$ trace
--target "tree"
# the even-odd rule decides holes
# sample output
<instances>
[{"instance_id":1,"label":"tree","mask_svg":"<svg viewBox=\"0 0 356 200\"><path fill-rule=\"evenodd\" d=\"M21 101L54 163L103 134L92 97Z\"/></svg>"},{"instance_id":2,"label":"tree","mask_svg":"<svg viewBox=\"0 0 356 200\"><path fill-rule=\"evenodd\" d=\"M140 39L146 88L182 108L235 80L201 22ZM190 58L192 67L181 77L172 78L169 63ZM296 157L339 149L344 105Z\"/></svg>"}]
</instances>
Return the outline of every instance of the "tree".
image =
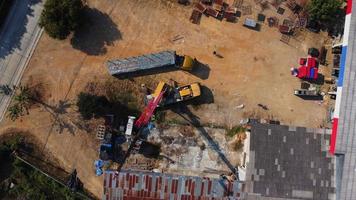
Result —
<instances>
[{"instance_id":1,"label":"tree","mask_svg":"<svg viewBox=\"0 0 356 200\"><path fill-rule=\"evenodd\" d=\"M338 0L311 0L307 7L309 15L311 19L322 23L329 23L334 21L335 20L335 16L339 13L342 3L342 1Z\"/></svg>"},{"instance_id":2,"label":"tree","mask_svg":"<svg viewBox=\"0 0 356 200\"><path fill-rule=\"evenodd\" d=\"M23 109L27 111L33 99L32 98L31 92L27 86L21 86L20 84L20 86L16 88L16 92L14 97L14 101Z\"/></svg>"},{"instance_id":3,"label":"tree","mask_svg":"<svg viewBox=\"0 0 356 200\"><path fill-rule=\"evenodd\" d=\"M50 37L58 39L65 39L70 33L70 32L75 30L80 24L82 20L82 13L84 6L82 0L47 0L44 6L44 9L41 15L39 25L44 28L44 29Z\"/></svg>"},{"instance_id":4,"label":"tree","mask_svg":"<svg viewBox=\"0 0 356 200\"><path fill-rule=\"evenodd\" d=\"M15 104L13 105L8 108L8 112L7 117L9 118L13 121L14 121L18 118L23 115L23 109L17 104Z\"/></svg>"},{"instance_id":5,"label":"tree","mask_svg":"<svg viewBox=\"0 0 356 200\"><path fill-rule=\"evenodd\" d=\"M7 115L10 119L14 121L19 117L23 115L24 115L25 110L28 114L28 110L33 100L32 95L30 89L26 86L20 86L14 88L15 90L15 95L13 99L13 105L9 107L8 111L8 115Z\"/></svg>"}]
</instances>

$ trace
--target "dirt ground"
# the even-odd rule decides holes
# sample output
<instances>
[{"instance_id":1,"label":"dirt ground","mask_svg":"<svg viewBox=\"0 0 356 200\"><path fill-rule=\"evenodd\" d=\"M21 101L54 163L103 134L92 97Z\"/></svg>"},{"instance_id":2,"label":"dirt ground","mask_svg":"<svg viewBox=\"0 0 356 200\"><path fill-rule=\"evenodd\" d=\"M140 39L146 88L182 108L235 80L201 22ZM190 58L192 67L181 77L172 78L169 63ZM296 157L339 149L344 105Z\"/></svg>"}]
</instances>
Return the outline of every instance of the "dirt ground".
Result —
<instances>
[{"instance_id":1,"label":"dirt ground","mask_svg":"<svg viewBox=\"0 0 356 200\"><path fill-rule=\"evenodd\" d=\"M324 41L324 37L304 31L297 40L291 38L290 45L280 42L281 35L276 28L270 28L263 23L260 31L253 31L242 26L244 17L256 17L255 5L251 15L242 16L237 23L230 23L203 16L200 26L189 22L192 7L186 7L164 0L88 0L88 5L93 8L86 12L90 18L83 30L77 32L73 37L63 41L53 40L44 33L24 75L22 83L41 88L43 101L52 108L61 111L54 114L44 106L36 106L31 109L29 114L14 122L7 120L1 123L1 131L16 127L34 134L43 144L43 148L50 151L60 161L62 166L69 171L76 169L86 188L98 197L102 195L102 177L95 177L93 162L97 158L98 141L93 140L95 129L91 127L83 129L79 118L75 110L75 102L77 94L84 89L88 82L96 81L103 82L110 78L105 65L107 59L120 58L171 49L181 54L191 55L209 67L198 69L193 73L179 71L147 76L143 82L155 82L172 78L183 84L194 82L199 82L206 87L213 96L214 103L200 106L192 110L202 123L210 123L222 126L231 126L238 123L241 118L252 116L279 120L283 123L309 127L319 127L325 120L327 107L317 101L307 101L293 95L293 90L300 87L300 81L290 75L290 67L296 67L299 57L306 56L307 48L311 46L319 47ZM64 131L58 131L58 119L65 122ZM269 110L264 110L256 105L260 103L267 106ZM213 56L212 51L217 51L223 58ZM177 41L172 41L178 36L184 38ZM241 104L245 104L243 109L237 108Z\"/></svg>"}]
</instances>

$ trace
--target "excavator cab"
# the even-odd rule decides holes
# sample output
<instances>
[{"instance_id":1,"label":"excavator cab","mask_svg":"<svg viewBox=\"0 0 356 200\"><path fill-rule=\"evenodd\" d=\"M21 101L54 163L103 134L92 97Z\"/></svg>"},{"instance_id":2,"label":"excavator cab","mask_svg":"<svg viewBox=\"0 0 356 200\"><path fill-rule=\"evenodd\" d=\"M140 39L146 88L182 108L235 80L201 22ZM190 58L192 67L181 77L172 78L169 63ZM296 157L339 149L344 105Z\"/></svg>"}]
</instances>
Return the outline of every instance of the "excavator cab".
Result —
<instances>
[{"instance_id":1,"label":"excavator cab","mask_svg":"<svg viewBox=\"0 0 356 200\"><path fill-rule=\"evenodd\" d=\"M197 97L201 95L200 85L197 83L192 83L194 84L184 86L177 88L179 92L182 101L183 100L187 100L192 98Z\"/></svg>"}]
</instances>

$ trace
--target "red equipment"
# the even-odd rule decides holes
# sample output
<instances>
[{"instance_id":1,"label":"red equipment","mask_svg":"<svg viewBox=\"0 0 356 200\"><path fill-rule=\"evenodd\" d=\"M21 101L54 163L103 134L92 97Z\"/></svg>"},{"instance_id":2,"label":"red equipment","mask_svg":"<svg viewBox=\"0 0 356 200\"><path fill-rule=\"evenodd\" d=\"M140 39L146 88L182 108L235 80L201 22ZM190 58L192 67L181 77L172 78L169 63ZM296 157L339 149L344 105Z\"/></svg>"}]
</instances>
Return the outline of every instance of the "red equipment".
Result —
<instances>
[{"instance_id":1,"label":"red equipment","mask_svg":"<svg viewBox=\"0 0 356 200\"><path fill-rule=\"evenodd\" d=\"M299 62L300 66L298 69L298 73L297 77L302 79L304 78L313 79L317 79L318 77L318 68L316 59L313 57L309 57L307 58L300 58Z\"/></svg>"},{"instance_id":2,"label":"red equipment","mask_svg":"<svg viewBox=\"0 0 356 200\"><path fill-rule=\"evenodd\" d=\"M163 90L158 96L150 101L139 118L138 119L134 124L135 128L139 129L140 128L148 124L148 123L154 112L161 100L163 96L164 92Z\"/></svg>"}]
</instances>

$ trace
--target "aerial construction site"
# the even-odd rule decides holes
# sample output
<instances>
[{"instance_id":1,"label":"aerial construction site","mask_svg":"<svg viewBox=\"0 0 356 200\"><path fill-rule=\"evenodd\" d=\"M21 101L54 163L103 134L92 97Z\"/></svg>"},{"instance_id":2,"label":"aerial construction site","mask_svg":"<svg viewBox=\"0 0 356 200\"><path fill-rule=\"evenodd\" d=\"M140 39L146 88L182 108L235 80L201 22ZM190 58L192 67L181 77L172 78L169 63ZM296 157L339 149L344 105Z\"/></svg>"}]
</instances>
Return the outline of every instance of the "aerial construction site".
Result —
<instances>
[{"instance_id":1,"label":"aerial construction site","mask_svg":"<svg viewBox=\"0 0 356 200\"><path fill-rule=\"evenodd\" d=\"M309 0L119 0L86 0L84 13L87 20L66 39L53 39L46 31L41 32L18 85L25 86L32 95L27 112L15 119L4 116L0 126L0 139L15 133L29 138L29 142L33 143L40 159L69 173L74 171L89 198L100 199L336 199L335 158L328 153L337 92L336 85L339 78L343 36L340 32L330 33L313 25L307 8ZM15 154L37 168L42 169L23 149ZM66 176L56 177L55 170L47 167L43 171L60 182L67 181ZM2 82L4 96L12 91ZM14 98L8 103L10 107L18 100ZM40 1L37 5L42 9L44 3Z\"/></svg>"}]
</instances>

